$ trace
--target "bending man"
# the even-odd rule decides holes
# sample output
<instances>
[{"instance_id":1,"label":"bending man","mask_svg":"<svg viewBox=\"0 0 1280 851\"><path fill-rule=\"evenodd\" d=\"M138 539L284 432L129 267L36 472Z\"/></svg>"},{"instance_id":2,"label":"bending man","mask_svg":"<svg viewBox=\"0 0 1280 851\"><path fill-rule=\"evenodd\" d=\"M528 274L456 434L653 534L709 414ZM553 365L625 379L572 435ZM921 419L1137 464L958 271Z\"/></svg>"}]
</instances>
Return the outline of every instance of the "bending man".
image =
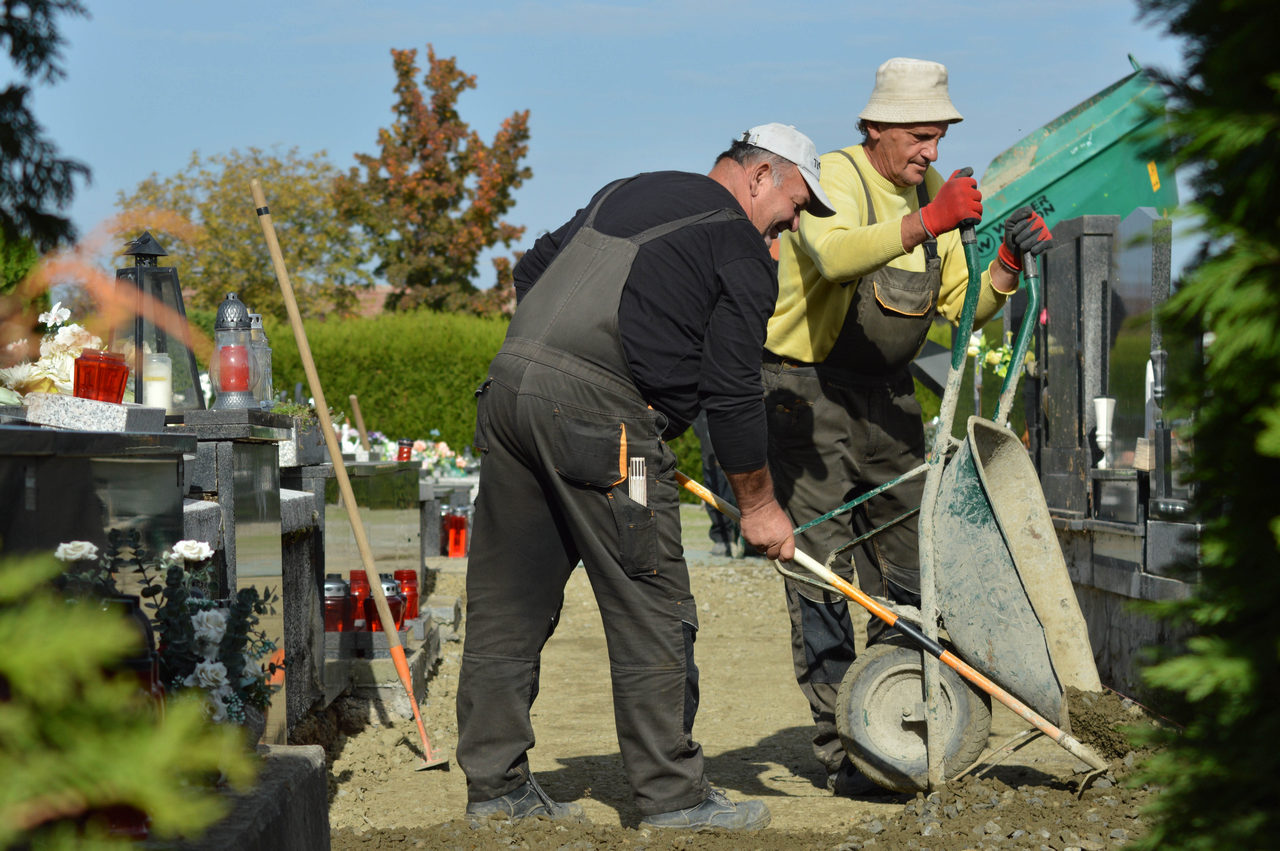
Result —
<instances>
[{"instance_id":1,"label":"bending man","mask_svg":"<svg viewBox=\"0 0 1280 851\"><path fill-rule=\"evenodd\" d=\"M732 803L704 778L702 751L691 735L699 697L693 650L698 621L681 548L676 459L663 440L677 436L705 408L713 442L742 512L742 535L772 558L789 559L794 551L790 522L776 502L766 462L766 429L760 382L761 348L777 288L766 240L795 227L801 209L829 214L812 141L791 127L773 124L753 128L717 159L709 174L653 172L608 184L564 226L540 238L515 268L518 307L503 346L479 392L476 445L484 454L467 579L467 627L458 693L459 761L467 775L469 816L582 818L580 805L550 800L530 774L527 752L535 740L528 713L538 690L539 653L556 626L569 574L581 559L599 606L608 644L618 744L644 825L653 827L755 829L769 823L768 809L759 801ZM647 472L645 504L630 499L627 482L630 460L642 458Z\"/></svg>"}]
</instances>

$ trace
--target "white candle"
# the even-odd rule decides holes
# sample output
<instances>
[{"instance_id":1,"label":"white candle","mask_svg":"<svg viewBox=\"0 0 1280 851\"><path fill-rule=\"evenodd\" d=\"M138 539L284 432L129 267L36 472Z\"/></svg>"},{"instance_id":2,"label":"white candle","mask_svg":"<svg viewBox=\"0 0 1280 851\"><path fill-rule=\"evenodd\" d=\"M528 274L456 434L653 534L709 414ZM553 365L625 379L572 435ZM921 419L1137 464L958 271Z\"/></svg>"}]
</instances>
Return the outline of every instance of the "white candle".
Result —
<instances>
[{"instance_id":1,"label":"white candle","mask_svg":"<svg viewBox=\"0 0 1280 851\"><path fill-rule=\"evenodd\" d=\"M148 407L164 408L168 412L172 401L172 366L169 356L163 353L145 354L143 376L143 404Z\"/></svg>"}]
</instances>

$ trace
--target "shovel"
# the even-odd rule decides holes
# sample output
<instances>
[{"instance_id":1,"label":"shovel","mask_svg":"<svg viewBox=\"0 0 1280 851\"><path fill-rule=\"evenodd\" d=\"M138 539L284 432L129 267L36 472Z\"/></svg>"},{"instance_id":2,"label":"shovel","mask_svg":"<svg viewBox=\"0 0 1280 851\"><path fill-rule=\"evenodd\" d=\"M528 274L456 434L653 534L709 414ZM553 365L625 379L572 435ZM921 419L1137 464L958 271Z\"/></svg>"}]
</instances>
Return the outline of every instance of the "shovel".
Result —
<instances>
[{"instance_id":1,"label":"shovel","mask_svg":"<svg viewBox=\"0 0 1280 851\"><path fill-rule=\"evenodd\" d=\"M441 752L433 749L426 733L412 686L412 679L403 646L383 590L359 513L312 355L263 191L257 179L252 179L251 187L257 213L265 236L277 279L280 285L290 322L338 484L366 574L370 577L369 586L388 645L389 654L407 694L421 739L423 754L418 770L448 767L449 761Z\"/></svg>"},{"instance_id":2,"label":"shovel","mask_svg":"<svg viewBox=\"0 0 1280 851\"><path fill-rule=\"evenodd\" d=\"M795 552L795 561L826 583L860 605L877 618L895 628L915 646L954 670L968 681L997 700L1096 771L1106 770L1108 765L1096 752L1055 725L936 641L929 638L917 627L878 602L813 558L797 548ZM676 480L686 489L735 521L740 523L740 514L736 508L681 472L676 471Z\"/></svg>"}]
</instances>

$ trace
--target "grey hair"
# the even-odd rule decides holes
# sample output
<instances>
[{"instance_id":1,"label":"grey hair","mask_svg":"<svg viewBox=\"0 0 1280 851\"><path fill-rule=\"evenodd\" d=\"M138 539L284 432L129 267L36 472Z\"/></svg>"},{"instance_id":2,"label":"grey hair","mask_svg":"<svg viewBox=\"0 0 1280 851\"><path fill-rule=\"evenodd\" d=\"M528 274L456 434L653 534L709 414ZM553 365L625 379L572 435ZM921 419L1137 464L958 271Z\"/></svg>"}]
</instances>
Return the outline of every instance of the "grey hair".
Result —
<instances>
[{"instance_id":1,"label":"grey hair","mask_svg":"<svg viewBox=\"0 0 1280 851\"><path fill-rule=\"evenodd\" d=\"M788 173L786 166L796 168L795 163L766 149L736 139L728 149L716 158L717 163L725 159L730 159L745 167L762 161L770 164L772 168L772 182L775 187L780 186Z\"/></svg>"}]
</instances>

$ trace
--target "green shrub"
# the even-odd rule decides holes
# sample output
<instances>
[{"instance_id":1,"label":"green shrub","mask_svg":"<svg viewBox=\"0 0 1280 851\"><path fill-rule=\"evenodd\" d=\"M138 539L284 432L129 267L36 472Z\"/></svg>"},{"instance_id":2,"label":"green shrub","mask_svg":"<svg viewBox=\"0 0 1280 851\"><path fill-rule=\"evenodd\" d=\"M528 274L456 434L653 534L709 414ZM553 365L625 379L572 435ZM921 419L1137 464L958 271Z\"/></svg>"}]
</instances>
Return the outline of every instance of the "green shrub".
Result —
<instances>
[{"instance_id":1,"label":"green shrub","mask_svg":"<svg viewBox=\"0 0 1280 851\"><path fill-rule=\"evenodd\" d=\"M433 430L456 451L473 445L476 388L483 382L489 363L500 347L508 325L505 320L419 310L350 320L307 321L304 325L326 401L335 412L345 413L351 422L349 396L356 395L367 430L381 432L389 438L427 438ZM290 326L267 319L263 319L273 353L273 388L292 399L295 382L302 382L304 398L311 395Z\"/></svg>"}]
</instances>

